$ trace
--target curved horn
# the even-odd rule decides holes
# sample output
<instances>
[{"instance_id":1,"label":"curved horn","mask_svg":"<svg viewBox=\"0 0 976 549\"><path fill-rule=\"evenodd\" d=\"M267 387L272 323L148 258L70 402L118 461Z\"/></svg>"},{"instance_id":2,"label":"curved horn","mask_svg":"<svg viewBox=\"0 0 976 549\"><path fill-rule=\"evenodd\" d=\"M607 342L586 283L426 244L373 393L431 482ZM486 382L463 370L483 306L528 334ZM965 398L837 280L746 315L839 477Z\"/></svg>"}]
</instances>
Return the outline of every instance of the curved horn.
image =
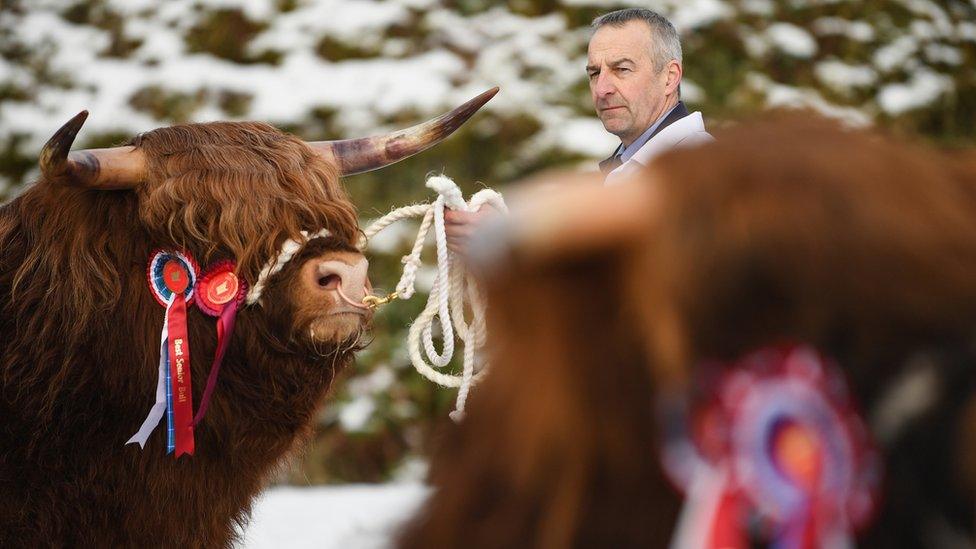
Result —
<instances>
[{"instance_id":1,"label":"curved horn","mask_svg":"<svg viewBox=\"0 0 976 549\"><path fill-rule=\"evenodd\" d=\"M88 116L88 111L82 111L62 126L44 145L39 160L41 171L47 180L63 179L78 186L107 190L128 189L133 188L144 179L146 171L145 154L131 146L76 151L69 154L72 143Z\"/></svg>"},{"instance_id":2,"label":"curved horn","mask_svg":"<svg viewBox=\"0 0 976 549\"><path fill-rule=\"evenodd\" d=\"M481 94L448 113L427 122L382 136L332 141L309 142L309 145L338 166L342 175L351 175L366 172L389 165L430 148L451 134L466 121L498 92L500 88L496 87Z\"/></svg>"}]
</instances>

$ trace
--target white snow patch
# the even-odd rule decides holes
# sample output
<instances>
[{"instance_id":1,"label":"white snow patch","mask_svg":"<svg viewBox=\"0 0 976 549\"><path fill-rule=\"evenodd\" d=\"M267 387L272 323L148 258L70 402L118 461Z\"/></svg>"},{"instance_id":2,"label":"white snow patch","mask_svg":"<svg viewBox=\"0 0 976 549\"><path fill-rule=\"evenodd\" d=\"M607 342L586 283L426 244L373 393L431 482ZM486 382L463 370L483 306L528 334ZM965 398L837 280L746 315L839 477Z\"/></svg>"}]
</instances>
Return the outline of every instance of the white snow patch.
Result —
<instances>
[{"instance_id":1,"label":"white snow patch","mask_svg":"<svg viewBox=\"0 0 976 549\"><path fill-rule=\"evenodd\" d=\"M107 5L115 12L121 15L132 16L152 8L158 5L158 0L107 0Z\"/></svg>"},{"instance_id":2,"label":"white snow patch","mask_svg":"<svg viewBox=\"0 0 976 549\"><path fill-rule=\"evenodd\" d=\"M932 43L925 46L924 52L927 59L933 62L954 66L959 66L963 64L963 54L958 48L938 43Z\"/></svg>"},{"instance_id":3,"label":"white snow patch","mask_svg":"<svg viewBox=\"0 0 976 549\"><path fill-rule=\"evenodd\" d=\"M407 243L413 241L419 229L419 222L403 220L388 226L381 231L372 236L369 240L366 248L369 252L388 255L404 250ZM368 227L376 220L371 220L366 222L361 223L361 227Z\"/></svg>"},{"instance_id":4,"label":"white snow patch","mask_svg":"<svg viewBox=\"0 0 976 549\"><path fill-rule=\"evenodd\" d=\"M798 9L836 4L847 1L845 0L789 0L788 4L790 8Z\"/></svg>"},{"instance_id":5,"label":"white snow patch","mask_svg":"<svg viewBox=\"0 0 976 549\"><path fill-rule=\"evenodd\" d=\"M386 365L379 365L366 375L361 375L351 379L347 383L347 390L354 396L370 396L387 391L393 384L395 380L395 376L391 368Z\"/></svg>"},{"instance_id":6,"label":"white snow patch","mask_svg":"<svg viewBox=\"0 0 976 549\"><path fill-rule=\"evenodd\" d=\"M707 95L704 89L693 81L687 78L683 78L680 85L681 91L681 100L687 103L701 103L705 101Z\"/></svg>"},{"instance_id":7,"label":"white snow patch","mask_svg":"<svg viewBox=\"0 0 976 549\"><path fill-rule=\"evenodd\" d=\"M55 48L55 53L51 58L52 68L61 71L67 71L78 68L77 64L91 61L98 52L109 46L111 40L107 32L92 27L70 24L53 13L38 11L32 11L25 14L12 29L21 43L32 49Z\"/></svg>"},{"instance_id":8,"label":"white snow patch","mask_svg":"<svg viewBox=\"0 0 976 549\"><path fill-rule=\"evenodd\" d=\"M338 414L338 419L343 430L350 433L361 432L365 430L371 418L377 407L374 398L370 396L363 395L341 404L341 408Z\"/></svg>"},{"instance_id":9,"label":"white snow patch","mask_svg":"<svg viewBox=\"0 0 976 549\"><path fill-rule=\"evenodd\" d=\"M562 128L554 132L550 143L564 150L592 157L603 157L619 143L617 138L606 132L600 120L594 117L586 118L581 117L567 120Z\"/></svg>"},{"instance_id":10,"label":"white snow patch","mask_svg":"<svg viewBox=\"0 0 976 549\"><path fill-rule=\"evenodd\" d=\"M976 23L968 22L960 22L957 26L957 34L960 40L976 42Z\"/></svg>"},{"instance_id":11,"label":"white snow patch","mask_svg":"<svg viewBox=\"0 0 976 549\"><path fill-rule=\"evenodd\" d=\"M756 59L760 59L766 56L770 49L770 44L766 36L762 34L756 34L751 27L742 26L738 29L746 51L750 58Z\"/></svg>"},{"instance_id":12,"label":"white snow patch","mask_svg":"<svg viewBox=\"0 0 976 549\"><path fill-rule=\"evenodd\" d=\"M367 374L355 376L346 383L347 390L352 399L336 405L339 409L336 417L345 431L350 432L361 432L367 430L370 421L377 409L377 396L388 392L395 382L395 375L391 367L385 364L380 364Z\"/></svg>"},{"instance_id":13,"label":"white snow patch","mask_svg":"<svg viewBox=\"0 0 976 549\"><path fill-rule=\"evenodd\" d=\"M953 82L951 78L930 70L923 70L913 74L911 79L906 83L890 84L882 88L878 95L878 104L885 112L891 115L898 115L908 111L928 106L946 93L953 89Z\"/></svg>"},{"instance_id":14,"label":"white snow patch","mask_svg":"<svg viewBox=\"0 0 976 549\"><path fill-rule=\"evenodd\" d=\"M766 106L770 108L811 109L827 117L835 119L850 127L865 127L871 125L871 119L863 112L857 109L838 106L824 99L816 90L794 87L774 82L765 75L758 73L750 73L746 79L748 86L763 93L766 99Z\"/></svg>"},{"instance_id":15,"label":"white snow patch","mask_svg":"<svg viewBox=\"0 0 976 549\"><path fill-rule=\"evenodd\" d=\"M306 488L290 487L277 487L267 490L256 500L250 522L243 530L242 540L236 546L243 549L277 549L284 546L293 549L315 548L320 549L376 549L390 547L397 529L421 506L430 492L430 488L418 483L378 485L354 485Z\"/></svg>"},{"instance_id":16,"label":"white snow patch","mask_svg":"<svg viewBox=\"0 0 976 549\"><path fill-rule=\"evenodd\" d=\"M633 7L642 7L651 9L660 13L669 19L679 32L691 30L707 25L717 20L734 16L734 9L723 0L634 0L627 3ZM561 0L562 5L574 7L596 7L613 8L621 6L621 2L617 0Z\"/></svg>"},{"instance_id":17,"label":"white snow patch","mask_svg":"<svg viewBox=\"0 0 976 549\"><path fill-rule=\"evenodd\" d=\"M397 482L406 482L418 484L422 482L427 476L429 469L429 464L426 460L414 456L405 458L397 467L392 474L392 478Z\"/></svg>"},{"instance_id":18,"label":"white snow patch","mask_svg":"<svg viewBox=\"0 0 976 549\"><path fill-rule=\"evenodd\" d=\"M775 5L772 0L743 0L740 8L742 12L762 16L771 17L775 11Z\"/></svg>"},{"instance_id":19,"label":"white snow patch","mask_svg":"<svg viewBox=\"0 0 976 549\"><path fill-rule=\"evenodd\" d=\"M874 65L884 72L889 72L895 69L902 68L911 68L909 62L918 51L919 47L918 41L915 37L908 35L903 35L875 51L873 58Z\"/></svg>"},{"instance_id":20,"label":"white snow patch","mask_svg":"<svg viewBox=\"0 0 976 549\"><path fill-rule=\"evenodd\" d=\"M876 34L874 29L869 23L862 21L853 21L837 17L821 17L813 22L812 27L815 33L823 36L836 35L844 36L854 41L861 42L869 42L875 39Z\"/></svg>"},{"instance_id":21,"label":"white snow patch","mask_svg":"<svg viewBox=\"0 0 976 549\"><path fill-rule=\"evenodd\" d=\"M952 31L952 25L951 20L945 11L940 7L929 0L895 0L916 15L929 18L935 25L939 32L943 36L948 36Z\"/></svg>"},{"instance_id":22,"label":"white snow patch","mask_svg":"<svg viewBox=\"0 0 976 549\"><path fill-rule=\"evenodd\" d=\"M473 32L463 16L456 12L442 9L429 12L426 17L425 22L431 29L438 29L442 40L468 52L477 52L484 42L484 37L478 32Z\"/></svg>"},{"instance_id":23,"label":"white snow patch","mask_svg":"<svg viewBox=\"0 0 976 549\"><path fill-rule=\"evenodd\" d=\"M675 6L671 12L669 18L679 32L684 32L706 26L716 21L729 18L735 15L735 10L726 3L720 0L672 0L667 3ZM646 2L652 4L663 2Z\"/></svg>"},{"instance_id":24,"label":"white snow patch","mask_svg":"<svg viewBox=\"0 0 976 549\"><path fill-rule=\"evenodd\" d=\"M789 23L774 23L767 28L765 34L769 42L778 49L791 56L801 58L809 58L815 55L818 49L816 41L805 29Z\"/></svg>"},{"instance_id":25,"label":"white snow patch","mask_svg":"<svg viewBox=\"0 0 976 549\"><path fill-rule=\"evenodd\" d=\"M320 0L301 3L298 9L277 15L273 18L271 27L255 38L254 47L263 47L286 50L291 50L296 47L310 48L321 38L326 36L342 41L349 41L360 46L376 45L382 37L382 31L393 24L404 21L408 14L407 8L395 2L379 2L367 0Z\"/></svg>"},{"instance_id":26,"label":"white snow patch","mask_svg":"<svg viewBox=\"0 0 976 549\"><path fill-rule=\"evenodd\" d=\"M229 90L253 96L247 118L279 123L301 123L314 107L329 107L343 114L337 120L347 134L380 131L377 119L412 109L427 114L438 114L471 97L456 97L453 83L467 73L465 64L455 55L445 50L435 50L407 59L353 60L332 64L310 51L316 37L324 32L351 30L342 22L349 18L377 25L395 23L407 12L393 3L355 2L335 0L311 4L282 16L266 34L264 47L273 47L281 36L304 37L309 42L288 52L280 66L237 64L203 54L185 55L181 36L168 27L159 28L158 12L152 21L135 18L127 22L126 33L147 37L135 56L142 61L154 60L154 65L97 56L98 51L108 45L106 32L91 27L68 24L53 13L39 11L27 13L12 26L21 41L31 48L53 48L51 67L70 76L77 83L73 90L44 86L33 103L4 102L0 107L0 139L18 132L32 137L21 146L25 151L36 152L54 129L85 107L92 113L83 133L118 132L133 134L163 125L148 114L135 111L129 103L133 94L144 87L156 86L165 91L191 94ZM211 100L190 116L193 122L225 117L214 102L216 93L211 93ZM180 1L164 5L178 15L191 11L187 2ZM353 30L367 36L380 34L349 23ZM478 92L498 82L489 76ZM546 63L551 56L537 62Z\"/></svg>"},{"instance_id":27,"label":"white snow patch","mask_svg":"<svg viewBox=\"0 0 976 549\"><path fill-rule=\"evenodd\" d=\"M437 4L439 0L398 0L400 4L406 7L414 9L419 10L433 9Z\"/></svg>"},{"instance_id":28,"label":"white snow patch","mask_svg":"<svg viewBox=\"0 0 976 549\"><path fill-rule=\"evenodd\" d=\"M928 21L920 20L915 20L910 23L909 32L921 41L929 41L938 38L939 34L934 25Z\"/></svg>"},{"instance_id":29,"label":"white snow patch","mask_svg":"<svg viewBox=\"0 0 976 549\"><path fill-rule=\"evenodd\" d=\"M437 277L437 270L435 266L426 264L418 268L415 280L415 287L418 292L426 294L429 294Z\"/></svg>"},{"instance_id":30,"label":"white snow patch","mask_svg":"<svg viewBox=\"0 0 976 549\"><path fill-rule=\"evenodd\" d=\"M817 63L813 70L818 79L833 90L843 93L849 93L855 88L869 87L877 82L878 77L877 73L872 67L865 65L852 65L836 60L828 60Z\"/></svg>"},{"instance_id":31,"label":"white snow patch","mask_svg":"<svg viewBox=\"0 0 976 549\"><path fill-rule=\"evenodd\" d=\"M618 5L617 0L561 0L561 4L570 7L609 7Z\"/></svg>"}]
</instances>

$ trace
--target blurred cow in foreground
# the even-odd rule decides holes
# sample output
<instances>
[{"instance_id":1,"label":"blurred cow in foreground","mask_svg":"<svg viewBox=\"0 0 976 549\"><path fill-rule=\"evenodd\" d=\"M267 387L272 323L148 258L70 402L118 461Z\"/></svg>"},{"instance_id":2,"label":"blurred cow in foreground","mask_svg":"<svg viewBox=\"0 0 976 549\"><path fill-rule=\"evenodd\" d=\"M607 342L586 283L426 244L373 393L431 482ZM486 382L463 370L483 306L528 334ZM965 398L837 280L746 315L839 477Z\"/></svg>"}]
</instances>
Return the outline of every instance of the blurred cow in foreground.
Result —
<instances>
[{"instance_id":1,"label":"blurred cow in foreground","mask_svg":"<svg viewBox=\"0 0 976 549\"><path fill-rule=\"evenodd\" d=\"M592 547L741 546L782 542L778 547L838 547L846 541L824 525L832 521L865 547L973 547L976 486L976 164L868 133L846 131L825 122L792 119L730 129L712 145L668 154L630 184L608 189L592 185L552 188L508 221L484 232L471 257L488 282L492 373L473 394L465 421L446 437L432 465L433 496L400 535L401 548ZM695 523L693 504L709 501L699 493L682 501L683 487L665 467L675 429L692 431L697 447L688 460L732 447L728 424L693 420L709 416L668 413L669 402L685 402L690 410L706 396L707 378L734 377L764 349L768 358L796 343L806 349L795 363L838 365L835 377L809 368L843 433L835 457L822 450L828 443L776 425L759 450L800 458L798 469L778 468L773 473L815 483L837 472L830 459L859 470L860 498L832 509L843 516L811 512L797 531L758 512L748 484L717 508L739 512ZM728 469L755 473L759 465L747 459ZM742 395L761 385L755 376L737 392Z\"/></svg>"},{"instance_id":2,"label":"blurred cow in foreground","mask_svg":"<svg viewBox=\"0 0 976 549\"><path fill-rule=\"evenodd\" d=\"M308 437L319 407L337 374L351 362L373 315L361 302L369 290L365 258L358 252L359 231L355 209L338 180L340 176L377 168L421 151L449 135L493 95L497 88L434 121L383 137L308 144L265 124L220 122L160 128L140 135L128 147L68 152L87 114L74 117L45 146L40 161L43 177L0 210L0 547L81 547L228 546L273 469ZM181 416L152 431L161 420L154 407L140 429L155 388L164 408L189 397L193 423ZM216 268L221 278L202 291L191 257ZM172 370L160 366L161 342L172 344ZM176 433L176 458L183 452L195 455L178 459L165 455L170 431ZM210 368L221 338L223 359L219 377ZM186 371L186 337L174 335L173 326L186 330L193 348ZM201 309L221 307L218 327ZM162 391L164 373L173 391ZM209 400L209 411L192 406Z\"/></svg>"}]
</instances>

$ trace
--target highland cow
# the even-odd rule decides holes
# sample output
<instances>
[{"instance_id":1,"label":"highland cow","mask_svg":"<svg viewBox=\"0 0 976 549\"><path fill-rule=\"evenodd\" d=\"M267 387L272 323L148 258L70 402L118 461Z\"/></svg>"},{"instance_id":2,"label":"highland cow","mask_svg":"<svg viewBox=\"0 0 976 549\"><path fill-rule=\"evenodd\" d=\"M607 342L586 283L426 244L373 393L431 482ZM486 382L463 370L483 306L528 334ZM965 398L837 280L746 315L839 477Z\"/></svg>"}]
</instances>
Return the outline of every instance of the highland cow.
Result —
<instances>
[{"instance_id":1,"label":"highland cow","mask_svg":"<svg viewBox=\"0 0 976 549\"><path fill-rule=\"evenodd\" d=\"M587 547L667 547L673 538L683 501L662 468L663 403L675 395L694 394L704 364L728 363L757 349L783 342L802 342L833 358L842 370L883 464L875 516L856 535L865 547L973 547L976 484L976 169L956 157L868 133L843 130L825 122L793 119L730 129L709 146L665 155L632 182L612 189L586 185L527 205L510 222L485 231L472 246L471 259L487 280L492 373L472 394L465 421L445 437L432 465L433 496L400 535L400 548ZM743 525L755 545L771 541L757 524ZM509 242L503 254L491 239L501 235Z\"/></svg>"},{"instance_id":2,"label":"highland cow","mask_svg":"<svg viewBox=\"0 0 976 549\"><path fill-rule=\"evenodd\" d=\"M339 182L339 176L380 167L425 149L450 134L493 95L496 88L434 121L389 136L309 144L261 123L207 123L162 128L142 134L125 147L67 153L86 115L71 120L48 142L41 156L42 178L0 209L0 512L0 546L215 547L228 546L273 469L309 436L316 414L337 374L350 363L372 316L356 303L370 291L360 251L356 211ZM195 428L196 453L176 459L166 455L166 428L156 429L143 450L136 444L124 445L143 421L155 387L163 312L148 288L146 268L154 248L186 250L204 266L220 260L236 260L236 274L253 289L288 239L303 244L284 267L264 279L260 301L240 310L207 413ZM193 307L187 312L193 401L199 404L216 346L215 322Z\"/></svg>"}]
</instances>

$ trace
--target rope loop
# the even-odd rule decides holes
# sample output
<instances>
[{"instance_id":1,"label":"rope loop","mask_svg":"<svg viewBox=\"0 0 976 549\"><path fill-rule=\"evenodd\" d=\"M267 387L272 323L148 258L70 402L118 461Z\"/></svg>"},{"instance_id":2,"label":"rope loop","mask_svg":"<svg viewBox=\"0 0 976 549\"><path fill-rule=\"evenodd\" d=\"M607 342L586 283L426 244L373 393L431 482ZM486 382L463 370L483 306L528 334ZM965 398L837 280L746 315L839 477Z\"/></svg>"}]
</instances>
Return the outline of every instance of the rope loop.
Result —
<instances>
[{"instance_id":1,"label":"rope loop","mask_svg":"<svg viewBox=\"0 0 976 549\"><path fill-rule=\"evenodd\" d=\"M415 369L429 380L444 387L459 388L455 409L450 415L453 420L460 421L463 417L465 404L471 387L483 378L487 370L487 365L480 353L486 341L485 303L476 279L464 270L461 263L452 251L448 250L444 222L444 208L462 211L476 211L485 204L489 204L501 212L508 212L501 194L491 189L481 189L466 203L462 193L452 179L441 175L429 177L425 185L438 193L437 199L431 204L421 204L397 208L373 223L365 231L361 249L370 237L397 221L410 218L422 218L416 239L410 253L402 257L403 273L396 287L396 298L409 299L415 292L416 275L422 265L421 254L429 232L433 227L437 266L437 272L425 308L410 326L407 340L409 356ZM463 366L461 375L446 373L441 370L451 362L455 349L455 336L463 347ZM434 342L438 336L442 342L442 351L438 352ZM465 317L466 311L470 311L470 322ZM435 335L435 321L440 333Z\"/></svg>"}]
</instances>

